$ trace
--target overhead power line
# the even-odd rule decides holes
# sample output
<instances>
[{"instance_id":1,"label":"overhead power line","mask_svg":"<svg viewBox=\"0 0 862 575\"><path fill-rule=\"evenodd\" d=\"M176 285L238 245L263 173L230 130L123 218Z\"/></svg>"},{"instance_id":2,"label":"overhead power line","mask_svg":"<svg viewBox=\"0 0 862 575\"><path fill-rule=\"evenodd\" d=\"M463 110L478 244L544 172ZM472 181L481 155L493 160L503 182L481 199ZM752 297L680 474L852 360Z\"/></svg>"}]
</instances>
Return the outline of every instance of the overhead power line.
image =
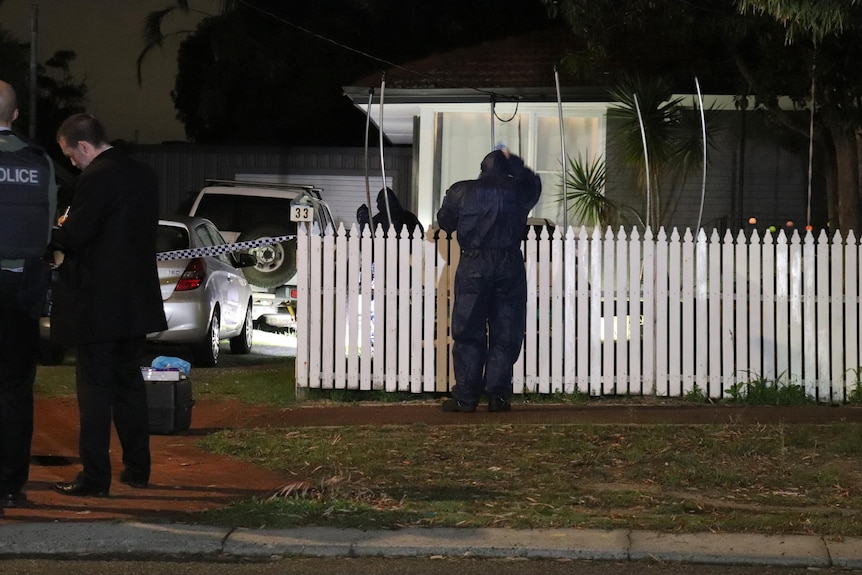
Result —
<instances>
[{"instance_id":1,"label":"overhead power line","mask_svg":"<svg viewBox=\"0 0 862 575\"><path fill-rule=\"evenodd\" d=\"M433 75L417 71L353 47L292 22L281 16L255 5L247 0L239 0L239 2L252 9L277 21L337 47L369 59L380 64L422 77L430 79L436 79ZM517 101L520 99L510 95L499 94L494 91L480 88L466 84L460 84L460 88L470 89L494 98L502 98Z\"/></svg>"}]
</instances>

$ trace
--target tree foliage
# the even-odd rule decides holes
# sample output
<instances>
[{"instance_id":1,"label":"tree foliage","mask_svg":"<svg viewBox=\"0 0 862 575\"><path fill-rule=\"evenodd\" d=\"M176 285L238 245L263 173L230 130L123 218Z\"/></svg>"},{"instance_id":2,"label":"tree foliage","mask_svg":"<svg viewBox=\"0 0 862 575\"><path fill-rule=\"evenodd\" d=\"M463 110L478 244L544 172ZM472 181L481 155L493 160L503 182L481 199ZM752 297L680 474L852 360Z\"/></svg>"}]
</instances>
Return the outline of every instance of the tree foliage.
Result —
<instances>
[{"instance_id":1,"label":"tree foliage","mask_svg":"<svg viewBox=\"0 0 862 575\"><path fill-rule=\"evenodd\" d=\"M190 140L201 143L301 144L314 145L361 145L365 137L365 119L342 93L343 86L381 69L467 44L471 44L548 24L548 19L540 0L440 0L435 3L404 2L400 0L317 0L303 3L274 0L243 0L232 2L209 2L213 13L202 17L194 30L169 30L170 14L191 10L189 2L176 0L173 4L153 14L147 19L142 79L146 81L146 54L173 37L181 40L178 57L179 68L173 96L178 115Z\"/></svg>"},{"instance_id":2,"label":"tree foliage","mask_svg":"<svg viewBox=\"0 0 862 575\"><path fill-rule=\"evenodd\" d=\"M779 105L782 97L789 97L800 111L815 108L814 138L826 167L821 175L830 198L830 224L843 230L859 229L859 155L855 132L862 126L859 103L862 99L862 68L858 64L862 55L862 3L834 0L811 2L807 0L702 0L696 3L679 0L658 0L620 3L613 0L544 0L552 15L564 19L589 48L576 62L585 77L594 80L603 74L610 79L629 72L670 77L675 91L691 91L691 77L698 76L708 92L736 94L739 106L767 111L771 118L808 137L809 127L804 116L794 115Z\"/></svg>"},{"instance_id":3,"label":"tree foliage","mask_svg":"<svg viewBox=\"0 0 862 575\"><path fill-rule=\"evenodd\" d=\"M819 0L815 2L808 0L737 0L737 4L741 13L752 13L769 15L784 26L787 32L787 42L791 42L798 36L811 37L816 43L828 35L844 33L845 25L852 17L852 7L860 0Z\"/></svg>"},{"instance_id":4,"label":"tree foliage","mask_svg":"<svg viewBox=\"0 0 862 575\"><path fill-rule=\"evenodd\" d=\"M39 92L37 113L38 117L37 136L40 142L54 142L56 131L65 119L73 114L85 111L86 96L88 89L85 80L78 80L71 72L70 65L76 58L76 53L69 50L59 50L45 62L37 79L37 85Z\"/></svg>"},{"instance_id":5,"label":"tree foliage","mask_svg":"<svg viewBox=\"0 0 862 575\"><path fill-rule=\"evenodd\" d=\"M27 45L18 41L8 32L0 28L0 70L2 70L4 80L14 85L18 90L18 84L27 79L29 75L29 49Z\"/></svg>"},{"instance_id":6,"label":"tree foliage","mask_svg":"<svg viewBox=\"0 0 862 575\"><path fill-rule=\"evenodd\" d=\"M731 4L722 0L701 0L695 3L675 0L662 0L646 2L619 2L615 0L543 0L551 17L563 20L570 26L575 36L583 41L586 50L569 56L564 63L579 79L591 85L613 85L636 73L642 77L659 76L669 80L674 89L693 90L692 77L699 76L705 85L724 88L732 81L733 53L726 45L723 28L729 15L736 14Z\"/></svg>"},{"instance_id":7,"label":"tree foliage","mask_svg":"<svg viewBox=\"0 0 862 575\"><path fill-rule=\"evenodd\" d=\"M36 141L57 158L63 158L55 144L55 134L58 127L68 116L81 111L86 100L87 90L86 80L77 80L71 72L70 65L76 56L75 52L67 50L56 51L48 60L36 66L36 115L37 127L35 137ZM0 27L0 68L3 80L11 84L15 89L19 106L19 116L14 127L21 135L28 135L32 120L30 113L31 88L30 83L30 45L19 41Z\"/></svg>"},{"instance_id":8,"label":"tree foliage","mask_svg":"<svg viewBox=\"0 0 862 575\"><path fill-rule=\"evenodd\" d=\"M858 133L862 125L862 70L858 65L862 52L862 5L855 1L787 2L736 0L746 19L750 13L763 14L762 18L771 19L782 32L772 32L773 40L768 46L759 39L749 41L754 57L739 58L739 70L750 86L758 105L789 126L795 125L776 104L777 96L787 95L801 108L813 109L815 122L814 137L826 160L825 178L830 198L828 209L830 226L845 232L860 229L860 157ZM799 131L807 131L805 126L794 126Z\"/></svg>"},{"instance_id":9,"label":"tree foliage","mask_svg":"<svg viewBox=\"0 0 862 575\"><path fill-rule=\"evenodd\" d=\"M643 221L634 209L607 196L606 191L606 163L601 157L596 157L591 162L579 154L577 158L569 158L569 164L566 171L566 197L568 209L579 223L586 225L614 228L621 225L636 223L643 225Z\"/></svg>"},{"instance_id":10,"label":"tree foliage","mask_svg":"<svg viewBox=\"0 0 862 575\"><path fill-rule=\"evenodd\" d=\"M193 13L202 18L212 17L218 14L227 14L236 9L239 2L235 0L221 0L219 12L214 13L192 8L187 0L175 0L175 4L150 13L146 17L144 21L143 35L144 47L136 60L138 84L143 84L143 67L147 58L154 50L163 48L166 42L173 37L185 37L194 33L194 28L183 28L175 29L171 28L169 22L174 15L181 14L188 14Z\"/></svg>"},{"instance_id":11,"label":"tree foliage","mask_svg":"<svg viewBox=\"0 0 862 575\"><path fill-rule=\"evenodd\" d=\"M609 90L612 100L619 103L618 107L609 110L608 117L618 121L620 128L620 145L625 161L631 166L637 168L640 182L648 195L645 221L654 228L669 224L683 185L693 172L702 168L705 156L703 146L703 127L699 118L683 105L683 98L673 95L670 83L661 77L643 78L635 76L624 80ZM707 148L713 147L714 134L719 129L715 117L715 109L704 110L706 124Z\"/></svg>"}]
</instances>

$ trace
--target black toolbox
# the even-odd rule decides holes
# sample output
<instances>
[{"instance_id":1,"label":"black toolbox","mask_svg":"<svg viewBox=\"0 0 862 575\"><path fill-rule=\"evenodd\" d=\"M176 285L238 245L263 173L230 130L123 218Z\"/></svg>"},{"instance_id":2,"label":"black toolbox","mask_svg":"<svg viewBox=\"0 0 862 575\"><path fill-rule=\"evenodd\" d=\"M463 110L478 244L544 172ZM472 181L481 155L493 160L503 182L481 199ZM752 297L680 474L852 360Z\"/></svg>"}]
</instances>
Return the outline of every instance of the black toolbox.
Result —
<instances>
[{"instance_id":1,"label":"black toolbox","mask_svg":"<svg viewBox=\"0 0 862 575\"><path fill-rule=\"evenodd\" d=\"M193 404L191 380L186 376L177 370L164 370L142 367L142 373L147 391L150 433L167 435L187 430L190 426Z\"/></svg>"}]
</instances>

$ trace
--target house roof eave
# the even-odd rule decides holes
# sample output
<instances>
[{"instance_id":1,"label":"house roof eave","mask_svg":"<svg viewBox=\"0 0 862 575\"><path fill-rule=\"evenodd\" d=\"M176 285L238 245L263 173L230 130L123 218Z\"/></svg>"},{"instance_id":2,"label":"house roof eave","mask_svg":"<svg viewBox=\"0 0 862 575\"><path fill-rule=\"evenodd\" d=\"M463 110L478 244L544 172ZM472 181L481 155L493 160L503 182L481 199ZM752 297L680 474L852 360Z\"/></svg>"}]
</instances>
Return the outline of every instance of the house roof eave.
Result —
<instances>
[{"instance_id":1,"label":"house roof eave","mask_svg":"<svg viewBox=\"0 0 862 575\"><path fill-rule=\"evenodd\" d=\"M490 102L493 98L497 101L513 101L537 103L558 101L556 89L552 87L497 88L492 89L458 88L430 89L426 88L414 89L383 89L384 106L389 103L408 104L430 104L475 103ZM564 102L607 102L611 101L607 88L596 87L574 88L569 87L560 89L560 99ZM367 105L371 90L372 104L379 104L381 91L376 87L348 86L343 88L343 93L356 105Z\"/></svg>"},{"instance_id":2,"label":"house roof eave","mask_svg":"<svg viewBox=\"0 0 862 575\"><path fill-rule=\"evenodd\" d=\"M558 100L555 88L542 87L538 88L507 88L490 90L462 89L388 89L384 87L383 95L384 117L382 130L391 143L399 145L409 145L413 143L414 118L420 114L422 106L470 104L488 104L493 100L499 103L507 102L556 104ZM343 92L364 115L369 113L369 93L371 96L371 120L379 129L380 103L380 90L357 86L343 87ZM560 91L560 99L566 103L595 103L606 104L611 101L605 88L567 88Z\"/></svg>"}]
</instances>

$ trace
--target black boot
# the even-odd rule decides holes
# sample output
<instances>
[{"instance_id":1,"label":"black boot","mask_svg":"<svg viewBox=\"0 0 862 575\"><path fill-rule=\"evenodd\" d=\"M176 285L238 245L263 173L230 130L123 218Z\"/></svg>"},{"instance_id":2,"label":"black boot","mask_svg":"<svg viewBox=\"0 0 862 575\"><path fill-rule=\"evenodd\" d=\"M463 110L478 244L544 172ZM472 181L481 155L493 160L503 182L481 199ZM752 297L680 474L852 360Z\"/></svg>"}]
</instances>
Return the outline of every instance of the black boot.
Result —
<instances>
[{"instance_id":1,"label":"black boot","mask_svg":"<svg viewBox=\"0 0 862 575\"><path fill-rule=\"evenodd\" d=\"M442 403L442 411L447 412L452 412L471 413L476 411L476 405L464 403L454 398L449 398Z\"/></svg>"},{"instance_id":2,"label":"black boot","mask_svg":"<svg viewBox=\"0 0 862 575\"><path fill-rule=\"evenodd\" d=\"M488 409L489 412L507 412L511 411L511 405L510 401L501 397L492 397L489 402Z\"/></svg>"}]
</instances>

